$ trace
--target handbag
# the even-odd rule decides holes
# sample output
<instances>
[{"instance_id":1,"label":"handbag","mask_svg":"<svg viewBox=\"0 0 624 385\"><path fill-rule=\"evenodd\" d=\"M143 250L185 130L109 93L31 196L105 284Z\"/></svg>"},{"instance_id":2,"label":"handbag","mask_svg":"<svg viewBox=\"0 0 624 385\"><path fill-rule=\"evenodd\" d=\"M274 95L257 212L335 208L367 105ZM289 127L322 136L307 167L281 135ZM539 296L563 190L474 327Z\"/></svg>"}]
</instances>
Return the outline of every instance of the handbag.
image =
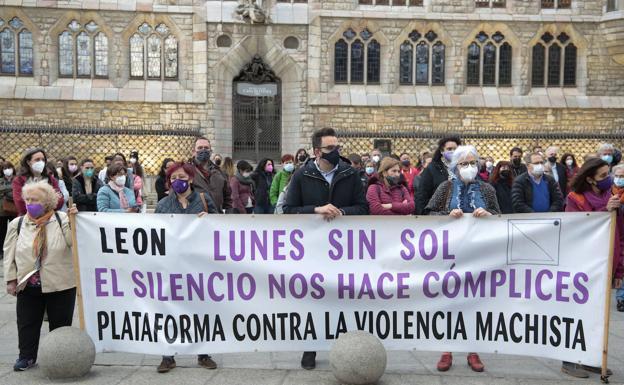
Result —
<instances>
[{"instance_id":1,"label":"handbag","mask_svg":"<svg viewBox=\"0 0 624 385\"><path fill-rule=\"evenodd\" d=\"M5 197L2 201L2 210L5 216L16 216L17 214L17 209L14 202Z\"/></svg>"}]
</instances>

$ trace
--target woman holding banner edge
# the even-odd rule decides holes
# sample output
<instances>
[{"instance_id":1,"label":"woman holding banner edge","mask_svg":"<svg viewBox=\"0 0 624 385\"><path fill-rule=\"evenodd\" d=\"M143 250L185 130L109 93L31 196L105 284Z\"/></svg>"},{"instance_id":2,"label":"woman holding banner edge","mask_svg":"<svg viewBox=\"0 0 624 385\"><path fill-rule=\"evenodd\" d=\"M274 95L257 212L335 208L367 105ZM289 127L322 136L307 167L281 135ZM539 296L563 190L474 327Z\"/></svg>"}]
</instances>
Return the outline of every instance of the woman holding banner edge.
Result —
<instances>
[{"instance_id":1,"label":"woman holding banner edge","mask_svg":"<svg viewBox=\"0 0 624 385\"><path fill-rule=\"evenodd\" d=\"M71 326L76 296L76 289L71 248L72 240L67 214L55 210L58 202L57 192L47 181L27 182L20 193L24 200L27 213L11 221L4 244L4 273L7 293L17 297L16 309L18 334L19 356L13 367L15 371L24 371L36 365L41 328L45 311L47 312L50 331L63 326ZM69 210L71 214L78 212L74 204Z\"/></svg>"},{"instance_id":2,"label":"woman holding banner edge","mask_svg":"<svg viewBox=\"0 0 624 385\"><path fill-rule=\"evenodd\" d=\"M624 234L623 217L621 207L620 196L612 194L613 180L609 173L609 163L599 158L591 158L584 163L570 184L571 191L567 197L566 212L578 212L617 211L616 228L613 249L612 287L616 289L621 288L624 275L624 268L622 254L624 250ZM563 361L561 371L577 378L585 378L589 377L584 371L601 374L601 368L578 364ZM607 375L612 375L611 370L607 369Z\"/></svg>"},{"instance_id":3,"label":"woman holding banner edge","mask_svg":"<svg viewBox=\"0 0 624 385\"><path fill-rule=\"evenodd\" d=\"M449 168L449 180L439 185L425 209L431 215L448 215L453 218L460 218L465 214L471 213L474 217L484 217L501 214L494 188L490 185L478 179L479 154L474 146L467 145L457 147L452 156ZM474 372L481 372L485 369L477 353L472 352L467 355L467 363ZM437 364L437 371L448 371L452 365L452 352L444 352Z\"/></svg>"},{"instance_id":4,"label":"woman holding banner edge","mask_svg":"<svg viewBox=\"0 0 624 385\"><path fill-rule=\"evenodd\" d=\"M195 214L200 218L208 214L218 213L217 209L209 193L199 193L193 190L192 185L195 174L195 168L189 163L176 162L166 170L166 186L170 191L169 195L159 201L155 210L155 214ZM176 363L173 356L163 356L160 364L157 368L157 373L165 373L176 367ZM199 354L197 358L199 366L209 369L216 369L217 365L208 354Z\"/></svg>"}]
</instances>

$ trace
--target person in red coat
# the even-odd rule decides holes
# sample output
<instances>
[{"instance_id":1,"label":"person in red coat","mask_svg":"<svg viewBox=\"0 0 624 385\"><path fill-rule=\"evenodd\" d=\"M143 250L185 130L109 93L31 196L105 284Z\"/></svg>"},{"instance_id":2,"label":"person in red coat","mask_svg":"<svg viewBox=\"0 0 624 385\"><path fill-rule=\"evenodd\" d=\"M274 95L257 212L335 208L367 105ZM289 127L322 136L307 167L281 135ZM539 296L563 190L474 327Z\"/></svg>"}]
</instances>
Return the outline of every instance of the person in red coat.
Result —
<instances>
[{"instance_id":1,"label":"person in red coat","mask_svg":"<svg viewBox=\"0 0 624 385\"><path fill-rule=\"evenodd\" d=\"M27 211L25 203L22 197L22 187L28 182L45 181L52 186L57 193L58 197L58 201L55 210L58 210L63 206L64 200L57 181L52 174L46 174L47 157L44 150L39 148L35 148L26 151L21 160L20 165L20 170L17 177L14 178L12 184L12 192L15 205L19 216L25 215Z\"/></svg>"},{"instance_id":2,"label":"person in red coat","mask_svg":"<svg viewBox=\"0 0 624 385\"><path fill-rule=\"evenodd\" d=\"M414 186L413 184L414 178L420 174L419 170L411 164L411 159L408 153L403 153L400 155L401 167L401 172L406 182L411 195L414 196Z\"/></svg>"},{"instance_id":3,"label":"person in red coat","mask_svg":"<svg viewBox=\"0 0 624 385\"><path fill-rule=\"evenodd\" d=\"M405 185L400 183L401 177L400 161L387 156L381 162L378 169L378 173L370 179L366 197L369 207L370 214L375 215L411 215L414 210L414 202L413 197L409 190Z\"/></svg>"}]
</instances>

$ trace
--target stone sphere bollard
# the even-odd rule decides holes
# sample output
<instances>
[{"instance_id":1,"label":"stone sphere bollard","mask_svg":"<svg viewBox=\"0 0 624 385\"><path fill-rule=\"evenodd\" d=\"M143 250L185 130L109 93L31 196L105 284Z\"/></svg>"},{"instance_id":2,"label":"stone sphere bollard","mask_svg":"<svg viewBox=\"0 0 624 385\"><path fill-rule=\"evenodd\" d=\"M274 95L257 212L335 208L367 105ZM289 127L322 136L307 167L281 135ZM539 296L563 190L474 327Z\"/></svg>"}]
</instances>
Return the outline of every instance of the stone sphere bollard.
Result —
<instances>
[{"instance_id":1,"label":"stone sphere bollard","mask_svg":"<svg viewBox=\"0 0 624 385\"><path fill-rule=\"evenodd\" d=\"M357 385L374 384L380 379L385 370L387 362L387 356L385 348L380 341L376 337L369 333L364 331L352 331L345 334L341 334L331 349L329 356L330 366L335 377L341 384Z\"/></svg>"},{"instance_id":2,"label":"stone sphere bollard","mask_svg":"<svg viewBox=\"0 0 624 385\"><path fill-rule=\"evenodd\" d=\"M52 379L71 378L77 378L86 375L90 370L95 360L95 345L89 336L83 331L77 328L69 327L62 327L52 331L42 339L39 347L38 360L39 366L48 378Z\"/></svg>"}]
</instances>

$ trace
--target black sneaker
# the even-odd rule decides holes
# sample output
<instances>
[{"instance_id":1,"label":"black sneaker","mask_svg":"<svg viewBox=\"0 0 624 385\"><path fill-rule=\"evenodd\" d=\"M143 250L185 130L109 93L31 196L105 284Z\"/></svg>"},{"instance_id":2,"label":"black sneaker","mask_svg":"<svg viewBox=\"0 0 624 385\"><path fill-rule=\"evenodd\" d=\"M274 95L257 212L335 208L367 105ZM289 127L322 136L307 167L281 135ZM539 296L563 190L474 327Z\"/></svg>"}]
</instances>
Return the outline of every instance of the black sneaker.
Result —
<instances>
[{"instance_id":1,"label":"black sneaker","mask_svg":"<svg viewBox=\"0 0 624 385\"><path fill-rule=\"evenodd\" d=\"M315 369L316 363L315 361L316 357L316 352L304 352L301 361L301 366L303 369L310 370Z\"/></svg>"},{"instance_id":2,"label":"black sneaker","mask_svg":"<svg viewBox=\"0 0 624 385\"><path fill-rule=\"evenodd\" d=\"M561 371L564 373L577 378L588 378L589 376L585 370L583 370L581 366L571 362L565 362L565 360L562 364Z\"/></svg>"},{"instance_id":3,"label":"black sneaker","mask_svg":"<svg viewBox=\"0 0 624 385\"><path fill-rule=\"evenodd\" d=\"M36 363L34 359L30 359L22 358L17 360L13 367L14 371L24 371L36 366Z\"/></svg>"},{"instance_id":4,"label":"black sneaker","mask_svg":"<svg viewBox=\"0 0 624 385\"><path fill-rule=\"evenodd\" d=\"M160 364L157 368L157 372L160 373L164 373L168 372L176 367L176 363L173 357L167 356L163 356L162 360Z\"/></svg>"},{"instance_id":5,"label":"black sneaker","mask_svg":"<svg viewBox=\"0 0 624 385\"><path fill-rule=\"evenodd\" d=\"M617 300L617 311L620 312L624 312L624 300Z\"/></svg>"}]
</instances>

